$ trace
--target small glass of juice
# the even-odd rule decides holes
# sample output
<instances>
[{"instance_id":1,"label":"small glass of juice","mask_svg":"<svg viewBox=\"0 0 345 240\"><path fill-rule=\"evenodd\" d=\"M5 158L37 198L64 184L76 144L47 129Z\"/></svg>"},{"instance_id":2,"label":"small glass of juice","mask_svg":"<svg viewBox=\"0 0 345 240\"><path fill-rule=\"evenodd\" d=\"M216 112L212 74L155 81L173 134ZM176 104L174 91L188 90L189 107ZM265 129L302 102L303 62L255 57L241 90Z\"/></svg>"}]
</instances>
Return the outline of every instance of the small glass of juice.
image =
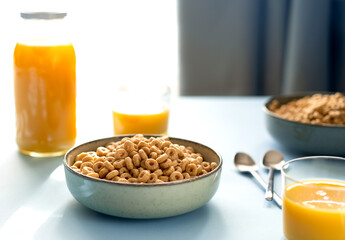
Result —
<instances>
[{"instance_id":1,"label":"small glass of juice","mask_svg":"<svg viewBox=\"0 0 345 240\"><path fill-rule=\"evenodd\" d=\"M295 159L288 162L282 167L283 183L284 188L283 195L283 228L286 239L291 240L336 240L345 239L345 159L340 157L320 156L307 157Z\"/></svg>"},{"instance_id":2,"label":"small glass of juice","mask_svg":"<svg viewBox=\"0 0 345 240\"><path fill-rule=\"evenodd\" d=\"M115 135L132 134L148 134L167 135L170 106L170 88L167 86L123 85L117 88L113 93L114 99L112 111L113 121L113 129Z\"/></svg>"}]
</instances>

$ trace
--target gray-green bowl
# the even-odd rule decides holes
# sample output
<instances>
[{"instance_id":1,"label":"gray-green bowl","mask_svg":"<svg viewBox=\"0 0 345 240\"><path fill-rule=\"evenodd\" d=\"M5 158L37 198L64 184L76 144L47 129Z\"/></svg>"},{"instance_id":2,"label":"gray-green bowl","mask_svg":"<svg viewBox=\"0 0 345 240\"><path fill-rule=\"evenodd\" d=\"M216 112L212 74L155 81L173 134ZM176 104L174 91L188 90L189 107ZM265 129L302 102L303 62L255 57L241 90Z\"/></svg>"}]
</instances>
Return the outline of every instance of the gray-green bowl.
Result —
<instances>
[{"instance_id":1,"label":"gray-green bowl","mask_svg":"<svg viewBox=\"0 0 345 240\"><path fill-rule=\"evenodd\" d=\"M317 125L298 122L291 121L280 117L274 113L270 111L268 107L273 100L278 100L281 105L291 101L307 96L310 96L316 93L309 93L307 94L285 95L271 97L266 103L264 107L265 119L265 124L268 131L273 138L282 145L291 150L299 153L316 155L314 154L326 155L345 156L345 125ZM322 94L326 94L323 91Z\"/></svg>"},{"instance_id":2,"label":"gray-green bowl","mask_svg":"<svg viewBox=\"0 0 345 240\"><path fill-rule=\"evenodd\" d=\"M213 197L217 190L219 184L222 166L222 159L220 155L212 149L199 143L182 139L170 137L170 140L174 143L186 146L190 146L203 155L205 161L218 163L218 167L209 173L187 180L165 183L125 183L103 180L89 177L73 171L70 167L74 162L75 157L81 152L94 151L100 146L104 146L107 142L117 141L126 136L115 136L84 143L69 150L66 154L63 162L65 171L66 182L69 190L75 199L85 206L96 211L106 214L119 217L144 219L168 217L183 214L194 210L204 205Z\"/></svg>"}]
</instances>

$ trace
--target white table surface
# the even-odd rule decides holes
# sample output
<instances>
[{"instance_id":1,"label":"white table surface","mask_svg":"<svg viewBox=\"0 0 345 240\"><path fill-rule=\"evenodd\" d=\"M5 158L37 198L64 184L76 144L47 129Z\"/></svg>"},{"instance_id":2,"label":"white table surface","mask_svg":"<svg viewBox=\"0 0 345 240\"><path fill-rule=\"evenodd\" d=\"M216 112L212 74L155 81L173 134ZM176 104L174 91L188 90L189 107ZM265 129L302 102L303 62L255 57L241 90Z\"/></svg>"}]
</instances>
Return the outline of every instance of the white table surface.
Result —
<instances>
[{"instance_id":1,"label":"white table surface","mask_svg":"<svg viewBox=\"0 0 345 240\"><path fill-rule=\"evenodd\" d=\"M160 239L256 239L269 240L283 239L281 210L273 203L265 200L263 191L251 176L238 173L233 164L233 158L236 152L243 151L249 153L258 164L267 150L274 149L282 151L286 160L299 156L286 150L271 138L265 128L262 107L268 97L176 97L172 102L169 130L169 135L201 142L212 147L222 155L224 162L220 185L216 194L206 205L192 212L180 216L162 219L148 220L137 220L112 217L92 211L78 203L71 195L66 185L62 163L62 157L50 158L33 158L19 154L15 141L15 125L13 105L1 105L4 116L2 120L0 144L4 147L0 160L1 171L0 176L0 239ZM77 144L93 139L112 136L111 112L106 106L100 107L90 100L89 104L78 103L78 133ZM276 190L280 195L280 174L276 173ZM260 170L260 175L267 180L267 170Z\"/></svg>"}]
</instances>

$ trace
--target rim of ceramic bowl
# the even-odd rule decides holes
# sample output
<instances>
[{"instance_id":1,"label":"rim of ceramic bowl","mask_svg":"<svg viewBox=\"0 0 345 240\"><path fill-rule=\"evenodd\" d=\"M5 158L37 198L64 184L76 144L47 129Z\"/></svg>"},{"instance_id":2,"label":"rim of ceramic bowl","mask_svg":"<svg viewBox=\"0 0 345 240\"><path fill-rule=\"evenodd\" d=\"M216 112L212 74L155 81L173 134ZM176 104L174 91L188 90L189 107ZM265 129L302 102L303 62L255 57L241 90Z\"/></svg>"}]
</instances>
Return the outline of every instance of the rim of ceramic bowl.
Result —
<instances>
[{"instance_id":1,"label":"rim of ceramic bowl","mask_svg":"<svg viewBox=\"0 0 345 240\"><path fill-rule=\"evenodd\" d=\"M323 159L327 159L343 161L345 162L345 158L341 157L333 156L327 156L321 155L323 156L313 156L301 157L293 159L288 161L283 165L282 166L280 170L283 178L287 178L292 181L292 182L297 183L310 188L316 188L321 189L319 188L334 190L339 190L339 187L335 187L323 186L322 187L318 186L314 186L311 184L305 184L305 183L290 176L285 170L288 168L289 164L300 161L310 160ZM321 180L323 179L319 179L315 178L310 180ZM341 189L341 191L345 191L344 189ZM345 188L345 183L344 186Z\"/></svg>"},{"instance_id":2,"label":"rim of ceramic bowl","mask_svg":"<svg viewBox=\"0 0 345 240\"><path fill-rule=\"evenodd\" d=\"M87 176L77 172L72 169L67 162L67 156L73 151L79 147L88 144L99 141L104 141L107 139L131 137L135 135L118 135L112 137L102 138L82 143L68 150L64 156L63 163L66 169L74 174L83 178L97 182L119 185L127 186L146 187L155 187L171 185L175 185L184 184L199 180L207 177L212 175L216 173L221 169L223 162L222 156L216 151L210 147L201 143L186 139L178 138L169 136L170 139L174 140L178 140L190 142L205 147L210 150L219 157L219 163L217 167L213 170L205 174L192 178L184 180L170 182L156 183L132 183L112 181L103 179L99 179ZM144 135L142 136L161 136L163 135Z\"/></svg>"},{"instance_id":3,"label":"rim of ceramic bowl","mask_svg":"<svg viewBox=\"0 0 345 240\"><path fill-rule=\"evenodd\" d=\"M279 115L269 110L268 105L274 100L279 100L287 98L291 98L292 99L287 102L289 102L300 99L307 96L311 96L315 94L334 94L337 92L306 92L306 93L286 94L278 95L274 95L269 98L266 102L263 107L264 112L272 117L288 122L303 125L309 126L315 128L320 128L318 127L327 128L345 128L345 124L341 125L329 124L317 124L305 123L297 121L290 120L279 116ZM345 96L345 93L339 92L342 94Z\"/></svg>"}]
</instances>

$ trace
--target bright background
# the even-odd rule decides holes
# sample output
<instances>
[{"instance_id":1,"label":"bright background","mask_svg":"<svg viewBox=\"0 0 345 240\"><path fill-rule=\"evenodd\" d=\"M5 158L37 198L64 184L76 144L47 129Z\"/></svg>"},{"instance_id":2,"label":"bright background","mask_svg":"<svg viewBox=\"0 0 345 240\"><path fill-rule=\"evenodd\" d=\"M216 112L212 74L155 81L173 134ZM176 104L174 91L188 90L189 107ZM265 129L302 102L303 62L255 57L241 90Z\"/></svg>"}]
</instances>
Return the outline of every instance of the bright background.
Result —
<instances>
[{"instance_id":1,"label":"bright background","mask_svg":"<svg viewBox=\"0 0 345 240\"><path fill-rule=\"evenodd\" d=\"M21 11L64 11L68 13L67 19L72 30L71 38L76 50L78 63L78 77L79 83L92 79L110 84L125 80L150 81L164 81L175 84L177 77L177 24L176 1L144 0L101 0L97 1L12 1L0 3L1 14L0 19L2 32L0 41L1 63L8 78L12 73L12 61L11 57L16 39L17 24L21 20L19 15Z\"/></svg>"},{"instance_id":2,"label":"bright background","mask_svg":"<svg viewBox=\"0 0 345 240\"><path fill-rule=\"evenodd\" d=\"M178 95L177 33L177 11L176 0L163 1L159 0L126 0L70 1L66 0L58 1L30 1L0 1L0 56L1 90L0 99L2 111L7 118L13 118L13 128L15 123L14 116L13 75L13 53L20 29L20 11L64 11L68 13L67 18L70 35L77 55L77 99L78 109L85 109L85 105L89 105L90 111L97 112L98 105L103 105L112 101L112 90L118 85L127 81L151 84L163 83L171 86L173 94ZM1 126L0 129L10 126Z\"/></svg>"}]
</instances>

